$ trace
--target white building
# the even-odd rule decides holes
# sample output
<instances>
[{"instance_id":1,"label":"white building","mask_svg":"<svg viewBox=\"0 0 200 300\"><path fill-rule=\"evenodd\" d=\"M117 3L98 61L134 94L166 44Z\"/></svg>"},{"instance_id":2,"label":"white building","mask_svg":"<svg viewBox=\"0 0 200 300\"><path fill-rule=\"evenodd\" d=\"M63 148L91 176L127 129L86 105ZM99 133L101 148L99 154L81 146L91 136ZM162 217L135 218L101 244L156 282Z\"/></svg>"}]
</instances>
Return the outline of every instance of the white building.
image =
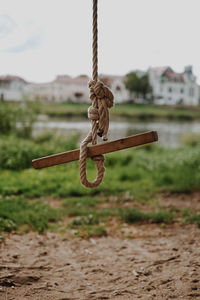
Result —
<instances>
[{"instance_id":1,"label":"white building","mask_svg":"<svg viewBox=\"0 0 200 300\"><path fill-rule=\"evenodd\" d=\"M155 103L160 104L166 104L173 105L177 104L192 105L199 105L199 91L198 86L196 82L196 78L193 74L191 66L186 66L183 73L177 73L173 71L171 67L166 67L150 68L148 71L150 83L152 87L154 99Z\"/></svg>"},{"instance_id":2,"label":"white building","mask_svg":"<svg viewBox=\"0 0 200 300\"><path fill-rule=\"evenodd\" d=\"M88 83L90 79L86 76L80 76L73 78L66 75L61 75L56 77L54 81L48 83L34 84L29 84L29 94L31 94L33 98L37 97L43 99L47 101L60 102L90 102L89 93ZM124 77L120 76L101 76L100 79L103 82L108 86L109 86L113 93L115 98L115 102L121 102L129 100L129 93L126 89L124 83Z\"/></svg>"},{"instance_id":3,"label":"white building","mask_svg":"<svg viewBox=\"0 0 200 300\"><path fill-rule=\"evenodd\" d=\"M124 82L125 76L104 75L103 75L101 77L100 75L100 80L106 85L110 88L114 96L114 99L115 103L121 103L130 100L130 93L126 88Z\"/></svg>"},{"instance_id":4,"label":"white building","mask_svg":"<svg viewBox=\"0 0 200 300\"><path fill-rule=\"evenodd\" d=\"M6 100L19 101L23 99L25 92L25 87L27 86L27 82L22 78L17 76L6 75L4 76L0 76L0 99L2 100Z\"/></svg>"},{"instance_id":5,"label":"white building","mask_svg":"<svg viewBox=\"0 0 200 300\"><path fill-rule=\"evenodd\" d=\"M51 82L45 83L30 84L29 89L29 94L34 98L38 97L47 101L54 102L84 102L88 101L89 97L88 82L89 80L87 76L81 76L74 78L72 78L66 75L62 75L64 76L57 76L55 80Z\"/></svg>"},{"instance_id":6,"label":"white building","mask_svg":"<svg viewBox=\"0 0 200 300\"><path fill-rule=\"evenodd\" d=\"M31 99L38 98L51 102L86 102L90 103L88 83L90 79L86 76L79 76L74 78L64 75L57 76L55 80L45 83L29 83L17 76L11 76L7 75L5 76L0 76L0 98L6 100L20 101L26 96ZM150 68L148 71L150 83L152 87L155 104L167 104L174 105L178 104L191 105L199 105L200 90L196 82L196 78L192 72L192 66L185 67L184 73L176 73L170 67ZM133 93L131 94L126 88L124 82L125 76L117 76L103 75L99 78L110 88L114 95L116 104L117 103L125 102L129 100L138 101L139 103L143 103L143 99L137 99ZM145 72L137 71L139 75Z\"/></svg>"}]
</instances>

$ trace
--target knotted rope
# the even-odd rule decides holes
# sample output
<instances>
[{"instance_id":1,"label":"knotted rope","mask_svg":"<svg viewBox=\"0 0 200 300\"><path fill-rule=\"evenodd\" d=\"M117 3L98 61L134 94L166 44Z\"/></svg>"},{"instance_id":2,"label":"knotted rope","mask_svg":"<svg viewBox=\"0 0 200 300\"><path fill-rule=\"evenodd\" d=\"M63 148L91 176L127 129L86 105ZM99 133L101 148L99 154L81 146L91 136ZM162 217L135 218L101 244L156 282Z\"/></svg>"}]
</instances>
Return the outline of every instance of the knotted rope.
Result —
<instances>
[{"instance_id":1,"label":"knotted rope","mask_svg":"<svg viewBox=\"0 0 200 300\"><path fill-rule=\"evenodd\" d=\"M97 175L96 179L92 182L88 181L86 171L87 145L92 142L92 146L93 145L97 144L97 135L103 138L104 141L106 141L108 132L109 124L109 111L108 109L112 107L114 102L114 98L112 92L100 81L98 81L98 42L97 13L97 4L98 0L93 0L93 80L89 81L90 97L93 105L89 107L88 112L88 117L92 122L92 128L85 139L82 142L80 148L80 156L79 160L80 174L80 179L82 184L86 187L90 188L97 187L101 183L104 176L105 169L104 164L104 155L99 155L91 158L96 164L97 171Z\"/></svg>"}]
</instances>

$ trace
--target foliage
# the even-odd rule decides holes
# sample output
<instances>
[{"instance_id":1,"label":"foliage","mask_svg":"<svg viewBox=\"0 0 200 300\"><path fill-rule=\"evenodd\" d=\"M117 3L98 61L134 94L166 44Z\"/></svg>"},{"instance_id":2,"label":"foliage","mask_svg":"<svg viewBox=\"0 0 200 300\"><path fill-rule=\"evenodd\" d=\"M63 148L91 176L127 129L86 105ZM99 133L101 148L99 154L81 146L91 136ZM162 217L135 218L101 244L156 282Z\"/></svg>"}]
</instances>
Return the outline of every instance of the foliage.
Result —
<instances>
[{"instance_id":1,"label":"foliage","mask_svg":"<svg viewBox=\"0 0 200 300\"><path fill-rule=\"evenodd\" d=\"M63 137L55 137L51 134L47 134L39 136L34 140L23 139L12 135L6 136L2 136L0 140L0 169L4 169L19 170L29 168L32 166L31 161L35 158L44 156L73 149L76 147L78 136L76 135L72 136L68 139Z\"/></svg>"},{"instance_id":2,"label":"foliage","mask_svg":"<svg viewBox=\"0 0 200 300\"><path fill-rule=\"evenodd\" d=\"M200 227L200 213L196 214L194 214L185 218L185 221L188 223L192 223L197 224L198 227Z\"/></svg>"},{"instance_id":3,"label":"foliage","mask_svg":"<svg viewBox=\"0 0 200 300\"><path fill-rule=\"evenodd\" d=\"M86 215L88 216L80 216L73 219L70 224L72 226L90 225L100 224L99 223L99 221L97 217L91 214Z\"/></svg>"},{"instance_id":4,"label":"foliage","mask_svg":"<svg viewBox=\"0 0 200 300\"><path fill-rule=\"evenodd\" d=\"M79 136L75 135L68 138L48 132L28 140L32 129L26 129L26 121L22 121L19 131L17 109L21 118L21 109L16 104L8 108L7 104L3 104L4 113L9 113L5 117L0 109L0 116L3 116L0 120L1 136L0 145L0 232L5 231L9 232L17 230L35 230L39 232L43 232L52 226L52 222L60 221L62 224L62 217L66 217L69 222L67 228L79 236L85 237L107 235L106 223L113 218L129 223L170 223L177 219L177 214L182 214L183 220L200 225L200 218L198 213L174 211L170 211L154 206L153 210L145 211L136 209L138 203L147 205L156 203L156 195L162 192L173 193L192 192L200 189L200 149L197 137L186 142L186 146L175 149L164 149L156 145L143 146L106 155L106 166L107 170L104 181L100 187L93 189L86 189L80 185L78 162L68 164L40 170L34 170L31 166L31 159L76 148ZM140 106L128 104L116 105L115 114L120 116L120 114L142 118L158 116L173 118L191 118L200 116L199 112L181 110L165 109L154 106ZM57 108L65 107L73 116L74 111L78 115L83 107L75 104L63 105ZM89 158L87 164L88 177L92 180L96 175L96 170L93 162ZM61 197L60 208L53 208L47 199L53 199L58 202ZM128 203L128 208L124 205Z\"/></svg>"},{"instance_id":5,"label":"foliage","mask_svg":"<svg viewBox=\"0 0 200 300\"><path fill-rule=\"evenodd\" d=\"M33 125L36 120L38 112L39 112L38 107L38 102L32 102L26 99L24 101L17 105L13 103L5 103L7 102L0 103L0 135L10 134L14 134L20 137L26 138L30 138L32 135Z\"/></svg>"},{"instance_id":6,"label":"foliage","mask_svg":"<svg viewBox=\"0 0 200 300\"><path fill-rule=\"evenodd\" d=\"M6 232L10 232L17 229L17 227L15 223L11 220L10 219L0 218L0 233L4 231Z\"/></svg>"},{"instance_id":7,"label":"foliage","mask_svg":"<svg viewBox=\"0 0 200 300\"><path fill-rule=\"evenodd\" d=\"M73 162L68 164L40 170L29 169L18 172L16 171L2 170L0 174L0 194L4 195L24 195L28 197L54 196L55 197L85 197L91 198L90 203L93 198L95 202L98 195L110 196L111 195L121 195L128 192L131 196L145 203L159 192L189 192L199 190L200 182L200 147L187 147L176 149L164 149L157 147L141 147L136 149L132 149L115 153L106 156L106 166L107 170L104 181L100 187L93 189L86 189L80 185L79 176L78 162ZM93 162L88 159L88 175L90 179L94 178L96 174L96 170ZM73 210L78 209L75 203ZM83 212L87 205L82 206Z\"/></svg>"},{"instance_id":8,"label":"foliage","mask_svg":"<svg viewBox=\"0 0 200 300\"><path fill-rule=\"evenodd\" d=\"M121 210L121 216L124 221L128 223L148 222L155 223L172 223L174 219L174 214L173 214L170 212L161 211L157 212L152 211L148 212L144 212L137 209L131 208L133 209L125 209Z\"/></svg>"},{"instance_id":9,"label":"foliage","mask_svg":"<svg viewBox=\"0 0 200 300\"><path fill-rule=\"evenodd\" d=\"M14 230L19 226L23 225L27 225L31 228L41 233L48 228L48 221L54 222L59 220L61 216L61 212L57 209L51 207L47 204L39 200L35 201L28 201L22 198L10 197L12 198L4 198L0 199L0 231L10 231Z\"/></svg>"},{"instance_id":10,"label":"foliage","mask_svg":"<svg viewBox=\"0 0 200 300\"><path fill-rule=\"evenodd\" d=\"M133 92L136 94L137 98L141 96L145 99L146 99L147 94L151 93L152 91L151 85L150 85L149 81L148 74L146 73L142 75L138 74L138 72L134 71L127 74L125 80L125 85L127 89L131 92Z\"/></svg>"},{"instance_id":11,"label":"foliage","mask_svg":"<svg viewBox=\"0 0 200 300\"><path fill-rule=\"evenodd\" d=\"M182 142L186 145L193 146L197 147L196 146L200 145L200 134L198 133L189 133L191 134L186 134L182 136Z\"/></svg>"}]
</instances>

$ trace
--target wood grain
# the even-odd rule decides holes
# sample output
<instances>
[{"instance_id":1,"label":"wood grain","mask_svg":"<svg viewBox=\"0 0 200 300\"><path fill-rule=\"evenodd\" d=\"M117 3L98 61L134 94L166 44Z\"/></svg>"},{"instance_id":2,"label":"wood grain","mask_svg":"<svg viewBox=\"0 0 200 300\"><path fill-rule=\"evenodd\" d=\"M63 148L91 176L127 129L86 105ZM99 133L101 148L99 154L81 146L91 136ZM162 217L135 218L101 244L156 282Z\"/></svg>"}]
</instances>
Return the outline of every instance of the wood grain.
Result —
<instances>
[{"instance_id":1,"label":"wood grain","mask_svg":"<svg viewBox=\"0 0 200 300\"><path fill-rule=\"evenodd\" d=\"M135 135L109 142L88 147L88 157L92 157L100 154L104 154L125 149L128 148L137 146L157 141L158 140L158 136L156 131L152 131L141 134L139 134ZM79 149L75 149L77 150L74 150L57 154L35 159L32 162L33 168L38 169L53 166L73 161L78 160L80 152Z\"/></svg>"}]
</instances>

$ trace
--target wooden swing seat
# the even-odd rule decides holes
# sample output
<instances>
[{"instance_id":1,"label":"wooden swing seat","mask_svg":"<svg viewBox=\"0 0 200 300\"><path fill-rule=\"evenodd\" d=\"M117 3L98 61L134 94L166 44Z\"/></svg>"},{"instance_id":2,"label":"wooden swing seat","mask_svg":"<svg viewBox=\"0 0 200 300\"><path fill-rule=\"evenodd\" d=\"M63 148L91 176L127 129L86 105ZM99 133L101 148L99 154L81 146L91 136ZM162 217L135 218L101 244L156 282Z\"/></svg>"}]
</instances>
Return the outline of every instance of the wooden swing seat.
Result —
<instances>
[{"instance_id":1,"label":"wooden swing seat","mask_svg":"<svg viewBox=\"0 0 200 300\"><path fill-rule=\"evenodd\" d=\"M124 138L109 142L105 142L105 143L92 146L89 146L88 149L87 153L87 157L93 157L99 155L121 150L128 148L137 146L154 142L158 141L158 136L156 131L152 131L144 133L135 135ZM81 150L77 149L75 150L69 151L40 158L32 160L33 167L36 169L39 169L57 165L77 160L79 160L80 151Z\"/></svg>"}]
</instances>

